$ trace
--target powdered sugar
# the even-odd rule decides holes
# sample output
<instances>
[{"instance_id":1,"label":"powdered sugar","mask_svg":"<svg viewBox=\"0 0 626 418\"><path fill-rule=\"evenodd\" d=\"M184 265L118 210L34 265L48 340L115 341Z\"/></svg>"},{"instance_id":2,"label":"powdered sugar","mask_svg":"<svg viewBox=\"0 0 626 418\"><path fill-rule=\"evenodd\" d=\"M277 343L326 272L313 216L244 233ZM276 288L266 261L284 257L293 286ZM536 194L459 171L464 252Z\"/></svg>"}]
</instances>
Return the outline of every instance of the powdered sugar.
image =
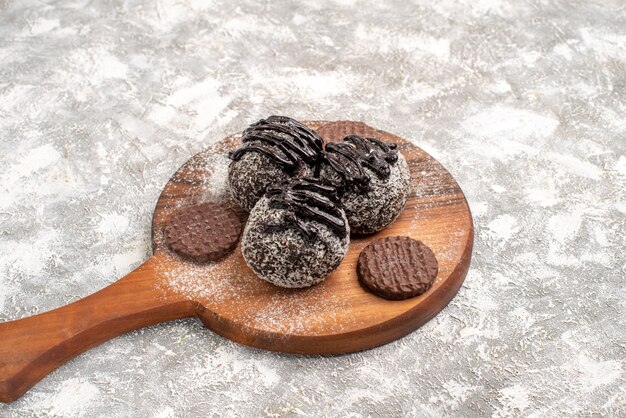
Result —
<instances>
[{"instance_id":1,"label":"powdered sugar","mask_svg":"<svg viewBox=\"0 0 626 418\"><path fill-rule=\"evenodd\" d=\"M154 239L158 254L157 273L162 276L161 287L163 297L196 301L200 304L198 314L208 326L219 332L223 321L266 335L304 336L315 335L320 330L327 332L341 332L358 328L359 319L352 314L355 303L362 303L346 297L343 292L337 292L336 280L348 280L351 287L359 287L353 267L343 270L341 274L332 274L319 284L306 289L286 289L277 287L258 278L243 259L240 245L229 255L218 263L198 264L181 260L162 245L162 234L156 226ZM466 225L450 224L445 229L450 233L444 237L428 228L431 210L437 207L459 204L455 192L458 188L452 177L425 153L415 149L408 151L420 157L419 175L412 175L412 194L409 205L418 210L405 210L400 216L409 223L410 231L397 229L396 224L390 225L384 232L391 235L409 235L422 241L433 249L440 265L436 286L453 271L462 248L457 245L465 242ZM236 209L228 189L228 150L236 146L240 136L232 136L195 156L174 175L172 182L182 184L193 184L182 199L175 187L171 196L167 186L163 194L169 196L168 204L162 210L167 214L162 218L167 219L169 212L181 206L206 201L219 201ZM357 255L361 244L351 250ZM215 323L216 314L221 320Z\"/></svg>"},{"instance_id":2,"label":"powdered sugar","mask_svg":"<svg viewBox=\"0 0 626 418\"><path fill-rule=\"evenodd\" d=\"M338 313L348 306L348 302L322 284L306 289L281 289L263 281L242 265L241 250L239 245L233 253L218 263L206 264L198 264L190 262L180 262L176 255L169 252L163 252L157 262L156 269L163 279L161 289L166 300L181 297L198 302L209 311L219 313L223 319L244 323L249 329L258 331L292 335L307 335L322 327L326 330L340 331L353 322L349 318L339 317Z\"/></svg>"},{"instance_id":3,"label":"powdered sugar","mask_svg":"<svg viewBox=\"0 0 626 418\"><path fill-rule=\"evenodd\" d=\"M227 180L230 161L224 153L217 153L207 155L204 166L212 170L212 175L204 177L204 188L205 192L203 196L203 200L210 201L223 201L229 198L228 184Z\"/></svg>"},{"instance_id":4,"label":"powdered sugar","mask_svg":"<svg viewBox=\"0 0 626 418\"><path fill-rule=\"evenodd\" d=\"M353 324L353 319L344 317L339 318L337 312L343 312L348 305L348 301L332 292L322 283L308 289L281 289L258 278L247 266L242 257L240 245L229 255L217 263L199 264L180 259L163 245L163 233L157 229L154 236L155 248L159 248L155 270L162 278L160 286L164 299L181 298L198 302L209 311L216 313L223 319L244 323L249 329L280 334L307 335L323 325L324 329L339 331ZM230 161L227 156L227 149L231 141L235 142L239 138L236 134L195 156L173 176L172 182L184 182L193 177L195 186L191 188L189 196L164 209L168 214L181 206L204 201L218 201L230 206L234 205L227 186L228 166ZM209 318L206 325L211 326Z\"/></svg>"}]
</instances>

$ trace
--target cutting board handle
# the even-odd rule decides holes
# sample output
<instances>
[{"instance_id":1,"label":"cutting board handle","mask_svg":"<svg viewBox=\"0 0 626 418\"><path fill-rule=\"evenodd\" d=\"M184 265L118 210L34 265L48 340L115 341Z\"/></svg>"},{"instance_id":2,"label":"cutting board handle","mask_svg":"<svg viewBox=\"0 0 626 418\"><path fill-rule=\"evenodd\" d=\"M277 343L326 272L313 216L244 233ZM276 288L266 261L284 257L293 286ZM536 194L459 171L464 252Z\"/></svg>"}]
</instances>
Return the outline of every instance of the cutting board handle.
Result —
<instances>
[{"instance_id":1,"label":"cutting board handle","mask_svg":"<svg viewBox=\"0 0 626 418\"><path fill-rule=\"evenodd\" d=\"M166 300L162 291L156 287L158 255L151 258L128 275L109 286L85 298L54 310L30 317L0 324L0 402L10 402L15 400L46 375L65 362L90 348L118 335L140 328L165 321L195 315L195 303L184 299L173 300L171 296Z\"/></svg>"}]
</instances>

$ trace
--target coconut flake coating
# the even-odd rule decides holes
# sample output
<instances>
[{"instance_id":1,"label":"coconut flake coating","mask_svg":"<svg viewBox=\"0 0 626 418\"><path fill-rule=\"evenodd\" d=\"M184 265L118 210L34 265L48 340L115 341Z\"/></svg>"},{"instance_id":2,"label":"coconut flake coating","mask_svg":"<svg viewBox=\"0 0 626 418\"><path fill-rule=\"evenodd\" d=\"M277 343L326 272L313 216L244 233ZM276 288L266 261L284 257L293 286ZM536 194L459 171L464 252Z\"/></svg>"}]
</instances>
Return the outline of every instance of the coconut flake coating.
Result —
<instances>
[{"instance_id":1,"label":"coconut flake coating","mask_svg":"<svg viewBox=\"0 0 626 418\"><path fill-rule=\"evenodd\" d=\"M286 210L270 207L268 197L263 197L257 203L250 213L242 238L242 254L250 268L261 278L280 287L293 288L309 287L320 282L338 267L347 252L349 244L349 228L344 212L342 216L346 224L346 232L344 236L340 237L327 226L314 220L303 220L308 224L312 224L318 231L314 239L309 239L299 230L290 226L288 219L290 213ZM281 231L276 228L268 230L266 225L285 225Z\"/></svg>"},{"instance_id":2,"label":"coconut flake coating","mask_svg":"<svg viewBox=\"0 0 626 418\"><path fill-rule=\"evenodd\" d=\"M368 168L363 166L363 169L370 179L368 191L359 191L358 189L343 185L345 190L341 197L341 202L347 217L352 234L370 234L383 229L396 220L407 202L410 192L410 172L405 158L398 151L398 160L390 166L390 175L386 178L381 178ZM343 178L326 163L321 168L320 175L321 179L337 186L342 186Z\"/></svg>"},{"instance_id":3,"label":"coconut flake coating","mask_svg":"<svg viewBox=\"0 0 626 418\"><path fill-rule=\"evenodd\" d=\"M233 198L245 211L250 212L259 199L264 195L268 187L279 184L293 177L298 177L305 176L312 173L312 169L305 165L301 165L300 169L296 173L290 174L288 173L269 157L263 154L255 152L250 152L245 154L239 159L230 163L228 181L231 194Z\"/></svg>"},{"instance_id":4,"label":"coconut flake coating","mask_svg":"<svg viewBox=\"0 0 626 418\"><path fill-rule=\"evenodd\" d=\"M311 174L318 166L322 156L323 140L317 133L301 123L289 117L273 115L252 124L244 131L241 138L242 146L228 154L232 161L229 167L229 182L231 194L236 202L245 210L249 212L264 194L268 187L279 184L290 178L301 177Z\"/></svg>"}]
</instances>

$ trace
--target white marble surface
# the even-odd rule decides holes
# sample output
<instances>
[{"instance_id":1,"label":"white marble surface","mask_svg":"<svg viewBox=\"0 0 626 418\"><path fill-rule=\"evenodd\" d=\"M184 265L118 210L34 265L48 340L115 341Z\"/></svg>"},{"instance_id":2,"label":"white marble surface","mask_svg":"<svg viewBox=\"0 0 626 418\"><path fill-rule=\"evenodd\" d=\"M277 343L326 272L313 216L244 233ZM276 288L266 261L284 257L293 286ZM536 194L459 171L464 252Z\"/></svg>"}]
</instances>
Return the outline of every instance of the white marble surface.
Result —
<instances>
[{"instance_id":1,"label":"white marble surface","mask_svg":"<svg viewBox=\"0 0 626 418\"><path fill-rule=\"evenodd\" d=\"M68 1L0 0L0 320L6 321L55 308L96 291L130 271L150 255L150 217L159 192L171 174L196 151L263 116L276 113L303 119L357 119L415 141L446 165L464 189L475 217L476 241L472 270L455 300L429 324L397 342L359 354L333 357L295 357L256 350L234 344L203 329L197 320L185 320L156 326L106 342L53 372L18 401L0 406L0 416L110 416L114 417L245 416L626 416L626 153L626 4L622 1L461 0L364 2L347 0L287 2L169 1Z\"/></svg>"}]
</instances>

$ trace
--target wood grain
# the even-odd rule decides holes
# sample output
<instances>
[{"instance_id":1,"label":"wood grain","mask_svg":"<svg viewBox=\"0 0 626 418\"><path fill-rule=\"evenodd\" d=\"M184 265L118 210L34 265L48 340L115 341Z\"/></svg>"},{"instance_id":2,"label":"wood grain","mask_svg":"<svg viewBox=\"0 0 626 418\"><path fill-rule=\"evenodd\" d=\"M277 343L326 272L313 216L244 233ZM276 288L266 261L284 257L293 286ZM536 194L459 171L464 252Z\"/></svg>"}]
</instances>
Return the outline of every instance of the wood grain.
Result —
<instances>
[{"instance_id":1,"label":"wood grain","mask_svg":"<svg viewBox=\"0 0 626 418\"><path fill-rule=\"evenodd\" d=\"M416 329L440 312L454 296L461 285L469 267L473 242L473 226L470 211L460 187L443 166L422 150L398 137L357 122L317 122L305 122L328 140L337 140L347 134L371 135L396 143L408 162L412 177L412 193L406 208L396 222L377 234L352 239L348 254L338 269L320 284L308 289L280 289L257 278L244 262L239 247L219 264L199 265L184 261L168 251L163 244L163 230L175 208L221 197L209 194L206 186L219 184L223 173L214 173L215 161L238 144L239 135L230 136L192 158L176 172L165 187L156 205L152 224L153 257L130 274L106 288L73 304L32 317L0 324L0 402L12 402L48 373L66 361L93 346L125 332L160 322L190 316L198 316L206 327L231 340L251 346L275 351L304 354L338 354L368 349L397 339ZM364 290L357 281L355 267L360 250L375 238L402 234L418 239L432 248L439 262L439 274L432 288L421 296L403 301L389 301ZM226 201L244 221L246 215L231 201Z\"/></svg>"}]
</instances>

